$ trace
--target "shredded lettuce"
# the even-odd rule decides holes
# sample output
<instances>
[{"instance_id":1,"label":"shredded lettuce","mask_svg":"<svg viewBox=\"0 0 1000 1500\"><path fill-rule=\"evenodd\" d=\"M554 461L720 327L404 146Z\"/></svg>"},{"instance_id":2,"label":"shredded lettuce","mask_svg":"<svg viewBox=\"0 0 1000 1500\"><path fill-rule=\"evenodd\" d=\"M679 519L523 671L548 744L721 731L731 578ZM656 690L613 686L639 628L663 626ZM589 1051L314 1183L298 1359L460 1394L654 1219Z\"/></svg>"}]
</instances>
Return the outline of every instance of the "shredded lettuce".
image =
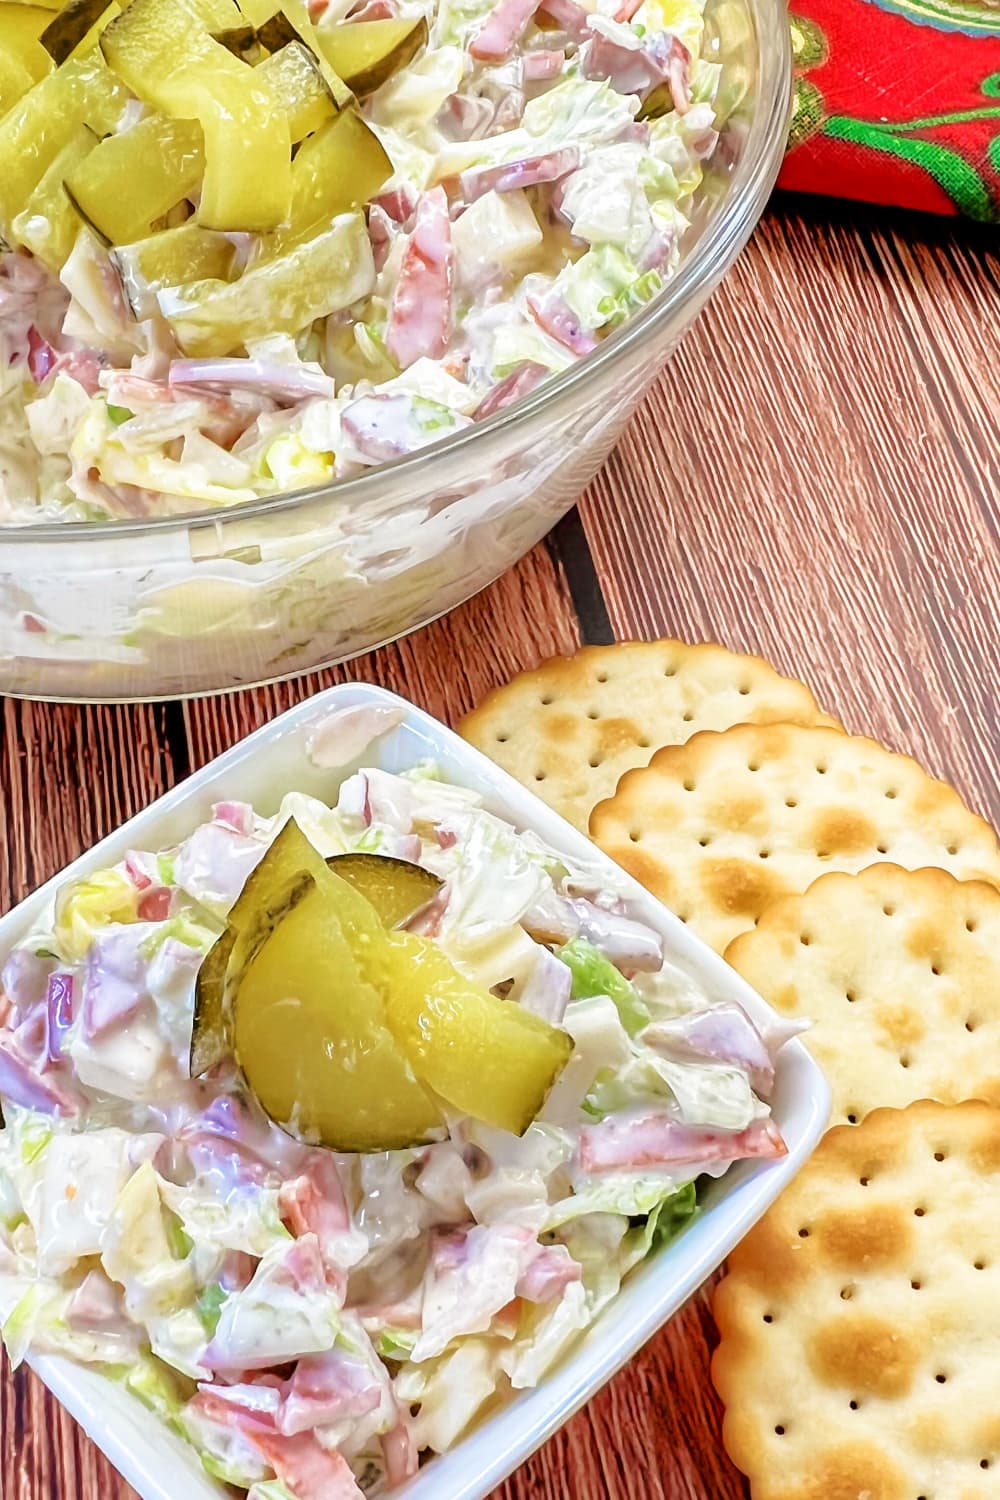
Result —
<instances>
[{"instance_id":1,"label":"shredded lettuce","mask_svg":"<svg viewBox=\"0 0 1000 1500\"><path fill-rule=\"evenodd\" d=\"M570 968L573 980L572 994L574 999L607 995L616 1006L623 1026L630 1035L636 1035L651 1019L649 1010L633 986L595 946L585 939L577 937L558 950L558 955Z\"/></svg>"}]
</instances>

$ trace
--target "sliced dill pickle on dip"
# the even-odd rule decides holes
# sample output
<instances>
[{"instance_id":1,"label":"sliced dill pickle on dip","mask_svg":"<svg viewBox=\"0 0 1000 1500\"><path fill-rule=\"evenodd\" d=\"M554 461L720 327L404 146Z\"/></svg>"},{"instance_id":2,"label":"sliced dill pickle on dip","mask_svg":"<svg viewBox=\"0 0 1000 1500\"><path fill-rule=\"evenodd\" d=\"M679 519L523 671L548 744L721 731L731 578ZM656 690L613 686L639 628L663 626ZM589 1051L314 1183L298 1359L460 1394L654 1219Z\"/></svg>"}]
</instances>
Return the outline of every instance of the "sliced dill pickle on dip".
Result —
<instances>
[{"instance_id":1,"label":"sliced dill pickle on dip","mask_svg":"<svg viewBox=\"0 0 1000 1500\"><path fill-rule=\"evenodd\" d=\"M206 228L263 232L274 228L286 218L290 203L291 140L288 123L264 77L231 54L210 35L179 0L134 0L101 36L100 46L109 64L138 97L172 118L199 120L204 136L205 170L198 210L198 221Z\"/></svg>"},{"instance_id":2,"label":"sliced dill pickle on dip","mask_svg":"<svg viewBox=\"0 0 1000 1500\"><path fill-rule=\"evenodd\" d=\"M363 97L377 89L412 60L429 39L426 18L422 17L409 19L382 19L370 21L344 22L330 29L319 31L320 44L327 58L347 86L359 97Z\"/></svg>"},{"instance_id":3,"label":"sliced dill pickle on dip","mask_svg":"<svg viewBox=\"0 0 1000 1500\"><path fill-rule=\"evenodd\" d=\"M538 1115L547 1093L572 1051L572 1037L516 1004L502 1000L471 984L457 971L444 952L428 940L405 933L387 934L388 952L384 994L386 1022L411 1061L416 1074L455 1109L520 1136Z\"/></svg>"},{"instance_id":4,"label":"sliced dill pickle on dip","mask_svg":"<svg viewBox=\"0 0 1000 1500\"><path fill-rule=\"evenodd\" d=\"M100 137L114 130L128 101L128 92L96 52L69 61L36 83L0 121L0 229L8 239L11 222L27 205L28 199L60 151L68 144L81 124L87 125Z\"/></svg>"},{"instance_id":5,"label":"sliced dill pickle on dip","mask_svg":"<svg viewBox=\"0 0 1000 1500\"><path fill-rule=\"evenodd\" d=\"M331 857L326 862L329 868L369 902L386 928L394 928L411 918L436 896L443 884L440 878L418 865L393 857L368 853L356 852Z\"/></svg>"},{"instance_id":6,"label":"sliced dill pickle on dip","mask_svg":"<svg viewBox=\"0 0 1000 1500\"><path fill-rule=\"evenodd\" d=\"M141 321L158 314L157 293L166 287L176 285L186 277L194 280L209 278L226 281L231 276L235 261L235 247L226 236L203 228L195 223L187 223L112 250L111 257L120 277L127 301L136 319Z\"/></svg>"},{"instance_id":7,"label":"sliced dill pickle on dip","mask_svg":"<svg viewBox=\"0 0 1000 1500\"><path fill-rule=\"evenodd\" d=\"M374 263L364 218L359 214L347 214L336 218L329 229L306 243L250 268L235 283L207 280L167 289L157 296L161 313L167 319L181 348L190 356L228 355L252 339L279 332L296 333L318 318L348 306L373 290L375 278Z\"/></svg>"},{"instance_id":8,"label":"sliced dill pickle on dip","mask_svg":"<svg viewBox=\"0 0 1000 1500\"><path fill-rule=\"evenodd\" d=\"M235 1056L249 1086L269 1117L301 1137L338 1151L374 1152L420 1145L443 1120L439 1107L417 1079L406 1056L383 1019L379 992L366 978L328 892L315 885L284 918L252 962L235 996L233 1026Z\"/></svg>"},{"instance_id":9,"label":"sliced dill pickle on dip","mask_svg":"<svg viewBox=\"0 0 1000 1500\"><path fill-rule=\"evenodd\" d=\"M409 916L440 888L437 878L403 861L363 853L323 861L293 821L288 823L257 866L230 914L227 930L207 955L197 981L191 1070L194 1075L232 1053L248 1085L271 1118L300 1137L340 1151L381 1151L419 1143L441 1122L441 1103L518 1134L529 1126L572 1048L572 1038L533 1015L495 997L466 980L434 943L388 926Z\"/></svg>"},{"instance_id":10,"label":"sliced dill pickle on dip","mask_svg":"<svg viewBox=\"0 0 1000 1500\"><path fill-rule=\"evenodd\" d=\"M147 237L154 222L196 190L205 167L202 131L196 120L173 120L158 114L149 116L127 130L109 136L67 176L67 188L85 218L112 244L126 244ZM127 193L121 189L124 183L129 184Z\"/></svg>"},{"instance_id":11,"label":"sliced dill pickle on dip","mask_svg":"<svg viewBox=\"0 0 1000 1500\"><path fill-rule=\"evenodd\" d=\"M58 274L73 249L82 221L64 186L65 177L94 150L98 139L87 126L81 125L56 157L32 193L24 210L14 218L12 227L14 239L38 257L53 273Z\"/></svg>"},{"instance_id":12,"label":"sliced dill pickle on dip","mask_svg":"<svg viewBox=\"0 0 1000 1500\"><path fill-rule=\"evenodd\" d=\"M287 226L283 226L272 239L261 241L261 255L266 258L311 238L339 215L366 204L373 197L392 174L392 165L376 135L355 111L345 109L302 144L292 165L292 202Z\"/></svg>"}]
</instances>

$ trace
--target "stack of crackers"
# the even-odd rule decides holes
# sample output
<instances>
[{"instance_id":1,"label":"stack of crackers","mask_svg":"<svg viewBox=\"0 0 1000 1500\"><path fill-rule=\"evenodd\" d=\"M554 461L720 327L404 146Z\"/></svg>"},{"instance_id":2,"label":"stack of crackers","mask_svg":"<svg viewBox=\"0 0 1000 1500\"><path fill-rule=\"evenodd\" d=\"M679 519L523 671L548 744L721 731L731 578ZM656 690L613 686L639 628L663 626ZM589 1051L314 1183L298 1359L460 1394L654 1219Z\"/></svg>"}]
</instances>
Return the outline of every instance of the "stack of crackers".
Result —
<instances>
[{"instance_id":1,"label":"stack of crackers","mask_svg":"<svg viewBox=\"0 0 1000 1500\"><path fill-rule=\"evenodd\" d=\"M726 1407L724 1443L758 1500L980 1500L1000 1496L1000 1394L994 1411L992 1379L1000 1375L1000 850L994 830L913 760L841 729L805 687L761 661L714 646L662 641L590 648L543 664L494 693L459 726L464 735L582 829L719 951L778 1012L814 1022L805 1039L832 1085L832 1127L796 1181L734 1253L714 1303L721 1337L712 1372Z\"/></svg>"}]
</instances>

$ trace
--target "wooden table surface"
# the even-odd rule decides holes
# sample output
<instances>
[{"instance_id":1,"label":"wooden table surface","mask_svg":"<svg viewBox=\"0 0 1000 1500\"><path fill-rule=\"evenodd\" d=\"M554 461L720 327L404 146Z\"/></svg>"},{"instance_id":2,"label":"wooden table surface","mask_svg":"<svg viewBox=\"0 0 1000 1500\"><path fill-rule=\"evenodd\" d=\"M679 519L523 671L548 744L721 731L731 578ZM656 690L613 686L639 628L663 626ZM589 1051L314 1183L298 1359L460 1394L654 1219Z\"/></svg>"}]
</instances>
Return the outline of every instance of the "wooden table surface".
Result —
<instances>
[{"instance_id":1,"label":"wooden table surface","mask_svg":"<svg viewBox=\"0 0 1000 1500\"><path fill-rule=\"evenodd\" d=\"M1000 823L998 687L1000 676L1000 256L994 233L819 202L777 200L749 248L642 408L620 446L572 516L509 575L445 620L346 669L228 698L152 707L80 709L5 702L0 767L6 834L0 842L0 906L4 909L165 789L281 709L334 680L356 676L385 683L451 721L518 669L584 641L674 635L759 652L806 680L850 728L874 734L952 781L975 809ZM714 1327L702 1294L575 1420L497 1493L509 1500L736 1500L745 1487L721 1451L719 1407L707 1376ZM4 1372L0 1410L1 1500L126 1500L132 1494L31 1376Z\"/></svg>"}]
</instances>

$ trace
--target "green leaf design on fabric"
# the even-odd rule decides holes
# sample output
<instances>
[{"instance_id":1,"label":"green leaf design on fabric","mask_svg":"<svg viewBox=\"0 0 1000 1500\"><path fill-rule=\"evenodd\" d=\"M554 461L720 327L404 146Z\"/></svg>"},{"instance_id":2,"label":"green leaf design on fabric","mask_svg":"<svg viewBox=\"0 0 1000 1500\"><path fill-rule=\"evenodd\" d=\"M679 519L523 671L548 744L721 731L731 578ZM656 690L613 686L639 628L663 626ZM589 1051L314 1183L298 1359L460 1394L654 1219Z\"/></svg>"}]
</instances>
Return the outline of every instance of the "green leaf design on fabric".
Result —
<instances>
[{"instance_id":1,"label":"green leaf design on fabric","mask_svg":"<svg viewBox=\"0 0 1000 1500\"><path fill-rule=\"evenodd\" d=\"M822 93L809 79L797 78L794 84L792 120L790 124L787 145L788 150L794 149L823 129L825 114L825 103Z\"/></svg>"},{"instance_id":2,"label":"green leaf design on fabric","mask_svg":"<svg viewBox=\"0 0 1000 1500\"><path fill-rule=\"evenodd\" d=\"M915 128L913 122L888 128L882 125L841 116L830 116L824 127L824 133L831 137L893 155L921 167L952 199L959 211L974 220L987 223L1000 222L1000 208L984 180L971 164L956 152L935 142L899 134L899 130Z\"/></svg>"}]
</instances>

